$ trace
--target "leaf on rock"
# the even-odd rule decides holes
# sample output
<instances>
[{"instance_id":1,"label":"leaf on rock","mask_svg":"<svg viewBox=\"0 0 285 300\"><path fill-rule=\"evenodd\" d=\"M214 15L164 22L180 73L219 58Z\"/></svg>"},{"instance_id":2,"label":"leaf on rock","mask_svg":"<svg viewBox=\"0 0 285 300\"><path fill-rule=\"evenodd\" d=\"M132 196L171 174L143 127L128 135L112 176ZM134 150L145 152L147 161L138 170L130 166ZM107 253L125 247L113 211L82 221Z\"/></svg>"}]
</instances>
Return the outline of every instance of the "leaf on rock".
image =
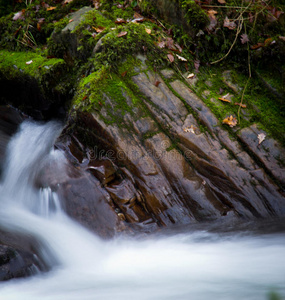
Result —
<instances>
[{"instance_id":1,"label":"leaf on rock","mask_svg":"<svg viewBox=\"0 0 285 300\"><path fill-rule=\"evenodd\" d=\"M174 56L173 55L169 53L168 55L167 53L167 57L171 63L174 62Z\"/></svg>"},{"instance_id":2,"label":"leaf on rock","mask_svg":"<svg viewBox=\"0 0 285 300\"><path fill-rule=\"evenodd\" d=\"M231 30L235 29L236 27L236 23L234 21L230 21L227 16L224 21L224 22L223 26Z\"/></svg>"},{"instance_id":3,"label":"leaf on rock","mask_svg":"<svg viewBox=\"0 0 285 300\"><path fill-rule=\"evenodd\" d=\"M127 35L129 33L127 31L123 31L119 33L118 33L117 37L122 37Z\"/></svg>"},{"instance_id":4,"label":"leaf on rock","mask_svg":"<svg viewBox=\"0 0 285 300\"><path fill-rule=\"evenodd\" d=\"M250 41L249 40L249 39L247 34L242 34L240 39L242 44L244 44Z\"/></svg>"},{"instance_id":5,"label":"leaf on rock","mask_svg":"<svg viewBox=\"0 0 285 300\"><path fill-rule=\"evenodd\" d=\"M233 127L237 125L237 119L231 115L230 116L226 118L223 120L223 124L226 124L230 126L231 127Z\"/></svg>"},{"instance_id":6,"label":"leaf on rock","mask_svg":"<svg viewBox=\"0 0 285 300\"><path fill-rule=\"evenodd\" d=\"M259 133L261 134L258 134L258 137L257 135L259 143L257 144L259 145L265 140L266 136L267 135L263 133Z\"/></svg>"},{"instance_id":7,"label":"leaf on rock","mask_svg":"<svg viewBox=\"0 0 285 300\"><path fill-rule=\"evenodd\" d=\"M157 88L161 82L157 80L154 84Z\"/></svg>"},{"instance_id":8,"label":"leaf on rock","mask_svg":"<svg viewBox=\"0 0 285 300\"><path fill-rule=\"evenodd\" d=\"M193 125L183 128L183 131L186 132L190 132L194 134L195 134L195 130L198 129Z\"/></svg>"}]
</instances>

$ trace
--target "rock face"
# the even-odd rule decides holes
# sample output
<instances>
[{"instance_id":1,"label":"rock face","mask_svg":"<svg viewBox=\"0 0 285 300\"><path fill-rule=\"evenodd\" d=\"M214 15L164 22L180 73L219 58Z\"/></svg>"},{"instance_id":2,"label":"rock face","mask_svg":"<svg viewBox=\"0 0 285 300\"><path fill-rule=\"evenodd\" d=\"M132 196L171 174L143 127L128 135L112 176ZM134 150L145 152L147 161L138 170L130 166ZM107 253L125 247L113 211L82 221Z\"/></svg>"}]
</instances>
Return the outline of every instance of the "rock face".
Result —
<instances>
[{"instance_id":1,"label":"rock face","mask_svg":"<svg viewBox=\"0 0 285 300\"><path fill-rule=\"evenodd\" d=\"M182 81L175 79L167 85L159 75L151 71L139 73L131 78L143 94L141 98L142 104L133 108L137 114L125 113L123 124L106 124L102 119L108 117L107 104L117 101L108 97L100 112L94 110L89 113L77 113L76 128L69 136L84 144L86 140L97 152L92 155L97 159L89 160L88 171L101 182L102 187L109 195L113 206L121 210L125 223L138 224L153 223L157 225L186 224L206 220L213 220L221 218L242 218L247 219L280 216L285 214L284 193L281 187L284 180L284 166L280 163L285 150L275 141L269 139L262 145L258 146L257 136L261 131L254 127L239 131L240 142L231 139L229 133L202 101ZM147 107L151 115L141 118L143 106ZM264 150L267 144L273 150L269 153ZM81 156L87 158L91 152L87 150ZM77 161L79 166L83 164L82 159ZM160 81L158 86L152 83ZM200 130L202 124L204 132ZM101 151L103 159L99 155Z\"/></svg>"}]
</instances>

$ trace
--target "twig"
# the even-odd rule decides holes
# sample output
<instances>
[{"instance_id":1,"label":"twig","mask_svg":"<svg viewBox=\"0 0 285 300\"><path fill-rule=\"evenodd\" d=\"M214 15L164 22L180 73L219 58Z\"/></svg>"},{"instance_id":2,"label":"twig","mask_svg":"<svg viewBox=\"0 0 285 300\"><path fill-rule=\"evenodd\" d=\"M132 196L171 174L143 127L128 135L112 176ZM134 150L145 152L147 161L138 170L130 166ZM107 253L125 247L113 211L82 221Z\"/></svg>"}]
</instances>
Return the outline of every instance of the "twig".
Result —
<instances>
[{"instance_id":1,"label":"twig","mask_svg":"<svg viewBox=\"0 0 285 300\"><path fill-rule=\"evenodd\" d=\"M243 18L241 15L241 19L240 17L239 22L235 38L230 48L226 54L226 55L221 58L218 60L210 63L210 64L214 64L219 62L226 58L229 54L234 46L237 40L238 36L241 31L243 22Z\"/></svg>"}]
</instances>

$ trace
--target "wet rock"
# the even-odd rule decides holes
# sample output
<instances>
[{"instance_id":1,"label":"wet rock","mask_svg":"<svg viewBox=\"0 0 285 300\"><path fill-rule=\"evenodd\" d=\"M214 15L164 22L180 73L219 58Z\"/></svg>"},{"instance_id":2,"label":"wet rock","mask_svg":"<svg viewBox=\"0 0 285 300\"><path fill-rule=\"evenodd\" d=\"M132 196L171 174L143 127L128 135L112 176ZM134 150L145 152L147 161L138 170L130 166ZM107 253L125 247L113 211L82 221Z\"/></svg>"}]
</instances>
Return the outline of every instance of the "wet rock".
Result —
<instances>
[{"instance_id":1,"label":"wet rock","mask_svg":"<svg viewBox=\"0 0 285 300\"><path fill-rule=\"evenodd\" d=\"M265 166L267 171L278 181L279 181L284 188L285 185L285 151L278 142L273 139L269 137L265 137L264 141L259 144L258 135L261 134L267 134L263 131L258 129L257 125L255 124L247 128L244 129L239 132L239 136L242 142L246 144L248 148L261 163Z\"/></svg>"},{"instance_id":2,"label":"wet rock","mask_svg":"<svg viewBox=\"0 0 285 300\"><path fill-rule=\"evenodd\" d=\"M47 257L42 256L41 248L38 242L34 239L32 237L14 233L10 233L0 229L0 281L3 281L11 279L27 277L35 274L41 271L48 271L50 266L51 261L55 262L52 256L50 256L49 261L45 261Z\"/></svg>"}]
</instances>

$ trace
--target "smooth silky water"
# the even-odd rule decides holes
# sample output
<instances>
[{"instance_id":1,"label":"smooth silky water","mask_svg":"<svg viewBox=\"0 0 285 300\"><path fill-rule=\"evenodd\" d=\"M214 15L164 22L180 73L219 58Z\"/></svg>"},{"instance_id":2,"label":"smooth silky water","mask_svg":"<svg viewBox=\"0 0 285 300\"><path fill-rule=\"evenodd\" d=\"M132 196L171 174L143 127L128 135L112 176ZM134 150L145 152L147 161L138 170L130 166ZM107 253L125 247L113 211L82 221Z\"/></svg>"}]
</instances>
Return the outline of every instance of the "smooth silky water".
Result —
<instances>
[{"instance_id":1,"label":"smooth silky water","mask_svg":"<svg viewBox=\"0 0 285 300\"><path fill-rule=\"evenodd\" d=\"M191 299L195 300L268 299L271 292L275 292L281 297L285 297L285 234L231 234L211 233L205 230L179 233L164 236L160 235L153 235L136 238L116 238L110 241L103 241L68 217L61 208L60 199L49 187L39 189L35 187L34 183L40 169L49 163L58 164L64 173L65 159L61 151L53 150L53 144L61 129L59 124L52 122L42 125L24 121L19 131L12 139L8 147L6 164L0 189L1 200L0 228L30 235L36 238L41 246L40 253L52 270L46 273L39 273L27 279L11 280L0 284L0 300L37 300L42 299L61 300L103 300L140 299L166 300Z\"/></svg>"}]
</instances>

